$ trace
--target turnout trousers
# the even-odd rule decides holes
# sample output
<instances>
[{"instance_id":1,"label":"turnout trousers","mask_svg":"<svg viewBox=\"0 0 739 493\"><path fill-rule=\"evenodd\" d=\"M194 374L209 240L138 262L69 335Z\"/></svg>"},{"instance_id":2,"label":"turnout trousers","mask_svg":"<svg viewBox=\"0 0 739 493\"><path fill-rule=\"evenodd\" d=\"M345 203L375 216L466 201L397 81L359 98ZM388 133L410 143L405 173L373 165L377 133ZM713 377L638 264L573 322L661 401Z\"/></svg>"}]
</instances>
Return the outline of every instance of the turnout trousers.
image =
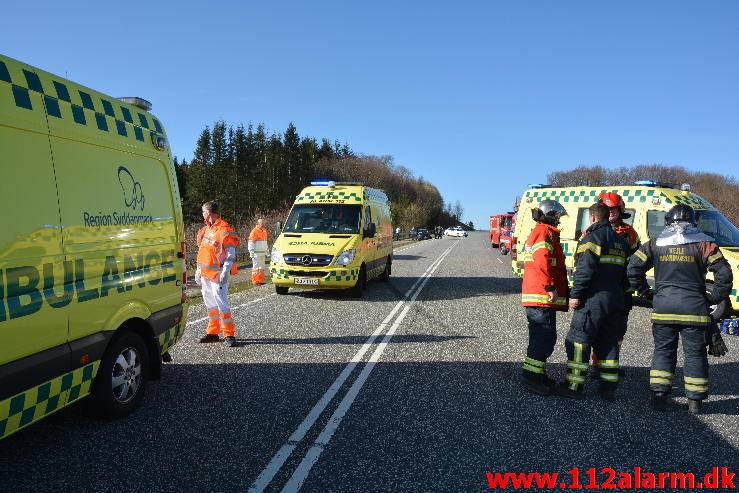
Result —
<instances>
[{"instance_id":1,"label":"turnout trousers","mask_svg":"<svg viewBox=\"0 0 739 493\"><path fill-rule=\"evenodd\" d=\"M557 338L556 329L556 313L555 309L540 307L525 307L528 324L528 344L526 356L523 366L523 377L532 380L546 381L546 360L553 352Z\"/></svg>"},{"instance_id":2,"label":"turnout trousers","mask_svg":"<svg viewBox=\"0 0 739 493\"><path fill-rule=\"evenodd\" d=\"M618 384L619 376L619 350L618 339L622 337L621 328L623 317L622 312L606 313L600 310L593 310L587 305L574 311L570 329L564 341L568 359L566 381L569 388L574 391L580 391L584 384L588 369L591 351L595 351L599 358L598 365L600 376L600 386L605 389L615 390Z\"/></svg>"},{"instance_id":3,"label":"turnout trousers","mask_svg":"<svg viewBox=\"0 0 739 493\"><path fill-rule=\"evenodd\" d=\"M706 327L700 326L687 326L683 325L654 323L652 329L654 340L654 351L653 360L650 372L650 390L657 392L670 392L676 366L678 340L681 334L684 356L684 383L686 396L691 399L702 400L708 397L708 363L706 345Z\"/></svg>"},{"instance_id":4,"label":"turnout trousers","mask_svg":"<svg viewBox=\"0 0 739 493\"><path fill-rule=\"evenodd\" d=\"M208 278L202 277L202 291L204 303L207 310L209 321L206 331L207 334L216 335L222 330L224 337L235 337L235 329L228 299L228 280L222 286L217 282Z\"/></svg>"}]
</instances>

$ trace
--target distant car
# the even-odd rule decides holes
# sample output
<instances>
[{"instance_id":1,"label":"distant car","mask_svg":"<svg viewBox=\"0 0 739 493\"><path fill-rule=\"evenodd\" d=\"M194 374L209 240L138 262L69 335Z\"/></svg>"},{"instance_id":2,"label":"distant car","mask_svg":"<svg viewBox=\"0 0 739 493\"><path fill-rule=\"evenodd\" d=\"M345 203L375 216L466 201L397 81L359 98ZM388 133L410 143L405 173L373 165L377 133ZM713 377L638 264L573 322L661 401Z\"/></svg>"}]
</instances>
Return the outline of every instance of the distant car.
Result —
<instances>
[{"instance_id":1,"label":"distant car","mask_svg":"<svg viewBox=\"0 0 739 493\"><path fill-rule=\"evenodd\" d=\"M465 237L469 234L465 231L459 226L455 226L450 228L445 231L445 235L453 237Z\"/></svg>"},{"instance_id":2,"label":"distant car","mask_svg":"<svg viewBox=\"0 0 739 493\"><path fill-rule=\"evenodd\" d=\"M419 228L411 233L411 237L415 239L420 240L431 239L432 235L430 231L424 228Z\"/></svg>"}]
</instances>

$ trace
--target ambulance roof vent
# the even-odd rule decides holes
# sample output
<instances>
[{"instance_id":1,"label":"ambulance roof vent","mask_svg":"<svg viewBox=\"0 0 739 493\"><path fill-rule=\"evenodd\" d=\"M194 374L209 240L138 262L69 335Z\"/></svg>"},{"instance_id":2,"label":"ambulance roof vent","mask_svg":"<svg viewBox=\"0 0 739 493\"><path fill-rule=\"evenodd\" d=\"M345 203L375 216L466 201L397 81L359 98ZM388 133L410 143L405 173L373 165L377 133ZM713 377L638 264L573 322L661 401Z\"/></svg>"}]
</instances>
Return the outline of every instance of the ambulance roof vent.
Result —
<instances>
[{"instance_id":1,"label":"ambulance roof vent","mask_svg":"<svg viewBox=\"0 0 739 493\"><path fill-rule=\"evenodd\" d=\"M116 99L118 99L123 102L130 104L141 109L145 111L151 111L152 107L152 103L142 98L136 97L120 97Z\"/></svg>"}]
</instances>

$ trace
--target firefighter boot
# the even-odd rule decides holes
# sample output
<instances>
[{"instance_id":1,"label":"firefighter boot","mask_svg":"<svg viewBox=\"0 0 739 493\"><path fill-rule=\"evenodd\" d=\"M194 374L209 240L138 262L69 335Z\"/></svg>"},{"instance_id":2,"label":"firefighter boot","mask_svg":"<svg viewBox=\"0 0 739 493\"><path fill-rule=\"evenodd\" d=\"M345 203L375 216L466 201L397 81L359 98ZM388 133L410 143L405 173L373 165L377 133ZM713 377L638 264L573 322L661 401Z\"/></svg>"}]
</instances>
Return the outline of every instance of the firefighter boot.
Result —
<instances>
[{"instance_id":1,"label":"firefighter boot","mask_svg":"<svg viewBox=\"0 0 739 493\"><path fill-rule=\"evenodd\" d=\"M555 394L559 396L577 400L581 400L585 397L581 391L572 390L566 382L560 382L553 390Z\"/></svg>"},{"instance_id":2,"label":"firefighter boot","mask_svg":"<svg viewBox=\"0 0 739 493\"><path fill-rule=\"evenodd\" d=\"M665 411L667 406L668 395L666 392L662 392L656 391L658 392L653 392L650 403L651 403L651 407L655 410L660 411Z\"/></svg>"},{"instance_id":3,"label":"firefighter boot","mask_svg":"<svg viewBox=\"0 0 739 493\"><path fill-rule=\"evenodd\" d=\"M698 415L702 413L702 400L698 399L688 399L688 411L692 414L694 415Z\"/></svg>"},{"instance_id":4,"label":"firefighter boot","mask_svg":"<svg viewBox=\"0 0 739 493\"><path fill-rule=\"evenodd\" d=\"M547 381L543 380L536 379L530 378L524 376L521 380L523 387L530 392L538 395L547 396L552 393L552 388Z\"/></svg>"}]
</instances>

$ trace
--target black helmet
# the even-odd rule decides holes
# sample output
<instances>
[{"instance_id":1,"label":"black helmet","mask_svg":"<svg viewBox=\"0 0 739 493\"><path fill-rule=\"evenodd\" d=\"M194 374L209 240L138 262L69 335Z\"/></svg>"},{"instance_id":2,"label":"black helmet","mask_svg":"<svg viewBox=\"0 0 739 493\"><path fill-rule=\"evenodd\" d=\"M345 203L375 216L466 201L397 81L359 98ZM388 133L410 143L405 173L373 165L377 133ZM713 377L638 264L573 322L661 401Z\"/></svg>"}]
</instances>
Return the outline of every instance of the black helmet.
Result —
<instances>
[{"instance_id":1,"label":"black helmet","mask_svg":"<svg viewBox=\"0 0 739 493\"><path fill-rule=\"evenodd\" d=\"M679 204L672 207L665 215L665 224L671 224L677 222L687 222L695 225L695 213L693 208L688 205L684 204Z\"/></svg>"},{"instance_id":2,"label":"black helmet","mask_svg":"<svg viewBox=\"0 0 739 493\"><path fill-rule=\"evenodd\" d=\"M561 216L568 215L566 210L557 200L545 200L540 202L536 208L532 209L532 216L535 221L549 224L555 226L559 224L559 220Z\"/></svg>"}]
</instances>

